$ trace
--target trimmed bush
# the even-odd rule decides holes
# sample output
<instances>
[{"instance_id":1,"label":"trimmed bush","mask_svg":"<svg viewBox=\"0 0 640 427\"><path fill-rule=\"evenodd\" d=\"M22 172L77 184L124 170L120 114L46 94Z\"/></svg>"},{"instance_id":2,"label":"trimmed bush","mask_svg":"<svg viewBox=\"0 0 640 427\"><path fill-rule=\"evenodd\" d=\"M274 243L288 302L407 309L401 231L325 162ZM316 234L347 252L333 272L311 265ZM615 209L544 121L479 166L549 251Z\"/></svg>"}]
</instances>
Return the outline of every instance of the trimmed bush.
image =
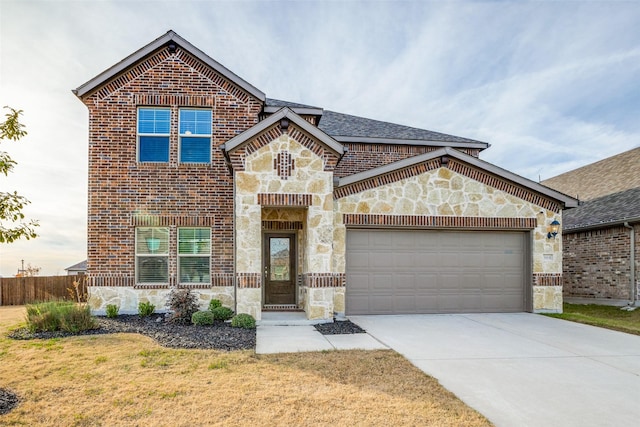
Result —
<instances>
[{"instance_id":1,"label":"trimmed bush","mask_svg":"<svg viewBox=\"0 0 640 427\"><path fill-rule=\"evenodd\" d=\"M231 327L236 327L248 329L252 329L256 328L256 321L253 316L245 313L240 313L232 318L231 323Z\"/></svg>"},{"instance_id":2,"label":"trimmed bush","mask_svg":"<svg viewBox=\"0 0 640 427\"><path fill-rule=\"evenodd\" d=\"M191 324L192 315L199 310L198 301L198 295L192 292L188 289L178 289L172 290L168 297L167 306L172 313L169 318L169 321L184 324Z\"/></svg>"},{"instance_id":3,"label":"trimmed bush","mask_svg":"<svg viewBox=\"0 0 640 427\"><path fill-rule=\"evenodd\" d=\"M213 311L216 308L222 307L222 304L220 300L216 299L212 299L209 303L209 305L208 307L209 311Z\"/></svg>"},{"instance_id":4,"label":"trimmed bush","mask_svg":"<svg viewBox=\"0 0 640 427\"><path fill-rule=\"evenodd\" d=\"M211 311L213 315L215 320L224 321L228 320L232 318L234 313L230 308L222 306L214 309Z\"/></svg>"},{"instance_id":5,"label":"trimmed bush","mask_svg":"<svg viewBox=\"0 0 640 427\"><path fill-rule=\"evenodd\" d=\"M108 304L106 307L106 316L109 318L115 318L117 317L119 312L119 308L117 305L113 304Z\"/></svg>"},{"instance_id":6,"label":"trimmed bush","mask_svg":"<svg viewBox=\"0 0 640 427\"><path fill-rule=\"evenodd\" d=\"M195 325L212 325L214 322L214 316L212 312L210 311L198 311L192 314L191 322Z\"/></svg>"},{"instance_id":7,"label":"trimmed bush","mask_svg":"<svg viewBox=\"0 0 640 427\"><path fill-rule=\"evenodd\" d=\"M140 317L145 317L149 316L153 314L155 310L155 305L154 305L147 301L148 302L140 302L138 306L138 313Z\"/></svg>"}]
</instances>

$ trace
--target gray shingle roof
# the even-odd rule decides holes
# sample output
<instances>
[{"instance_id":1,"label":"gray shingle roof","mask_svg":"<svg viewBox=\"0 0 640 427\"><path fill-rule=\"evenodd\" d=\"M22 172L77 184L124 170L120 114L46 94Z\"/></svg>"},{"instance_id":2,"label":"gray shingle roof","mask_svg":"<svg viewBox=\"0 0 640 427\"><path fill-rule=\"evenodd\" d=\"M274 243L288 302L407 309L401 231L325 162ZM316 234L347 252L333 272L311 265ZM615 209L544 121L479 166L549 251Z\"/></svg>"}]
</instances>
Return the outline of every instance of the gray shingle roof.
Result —
<instances>
[{"instance_id":1,"label":"gray shingle roof","mask_svg":"<svg viewBox=\"0 0 640 427\"><path fill-rule=\"evenodd\" d=\"M640 220L640 187L638 187L605 196L585 202L576 208L563 211L563 222L562 227L566 232L572 229L591 228L601 224L603 225L615 223L621 223L628 220L635 222Z\"/></svg>"},{"instance_id":2,"label":"gray shingle roof","mask_svg":"<svg viewBox=\"0 0 640 427\"><path fill-rule=\"evenodd\" d=\"M265 106L276 107L302 108L320 109L320 107L311 106L303 104L295 103L287 101L279 100L270 98L266 98L265 105Z\"/></svg>"},{"instance_id":3,"label":"gray shingle roof","mask_svg":"<svg viewBox=\"0 0 640 427\"><path fill-rule=\"evenodd\" d=\"M86 271L87 267L87 260L85 260L66 268L65 269L65 270L80 271Z\"/></svg>"},{"instance_id":4,"label":"gray shingle roof","mask_svg":"<svg viewBox=\"0 0 640 427\"><path fill-rule=\"evenodd\" d=\"M353 141L352 139L380 139L397 141L401 140L416 141L426 141L465 144L480 144L480 148L487 148L488 144L480 141L402 125L345 114L323 109L318 128L327 134L342 142ZM288 107L294 109L301 108L322 110L318 107L268 98L264 106L271 107Z\"/></svg>"},{"instance_id":5,"label":"gray shingle roof","mask_svg":"<svg viewBox=\"0 0 640 427\"><path fill-rule=\"evenodd\" d=\"M470 143L480 143L480 141L459 137L412 127L381 121L356 116L325 110L318 127L326 133L335 137L343 136L371 138L398 139L447 142Z\"/></svg>"}]
</instances>

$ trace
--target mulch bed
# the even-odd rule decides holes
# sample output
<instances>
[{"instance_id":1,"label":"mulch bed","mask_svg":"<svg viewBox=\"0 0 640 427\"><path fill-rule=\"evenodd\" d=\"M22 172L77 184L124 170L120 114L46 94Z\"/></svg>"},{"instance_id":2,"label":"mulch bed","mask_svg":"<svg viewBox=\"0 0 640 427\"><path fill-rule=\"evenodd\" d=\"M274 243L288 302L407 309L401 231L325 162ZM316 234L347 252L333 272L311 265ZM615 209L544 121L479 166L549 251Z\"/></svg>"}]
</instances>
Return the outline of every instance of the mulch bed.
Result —
<instances>
[{"instance_id":1,"label":"mulch bed","mask_svg":"<svg viewBox=\"0 0 640 427\"><path fill-rule=\"evenodd\" d=\"M137 315L120 315L115 318L97 317L98 328L82 332L78 335L92 335L114 333L138 333L150 337L164 347L173 348L196 349L212 349L228 351L254 349L256 341L256 329L235 328L225 322L217 322L213 325L207 326L188 325L165 321L165 314L154 314L147 317L141 317ZM49 339L76 335L60 331L31 333L24 328L12 331L8 337L15 339Z\"/></svg>"},{"instance_id":2,"label":"mulch bed","mask_svg":"<svg viewBox=\"0 0 640 427\"><path fill-rule=\"evenodd\" d=\"M366 333L366 331L356 324L355 324L349 320L337 320L332 323L328 323L315 325L315 328L324 335L349 334Z\"/></svg>"},{"instance_id":3,"label":"mulch bed","mask_svg":"<svg viewBox=\"0 0 640 427\"><path fill-rule=\"evenodd\" d=\"M7 413L17 406L19 402L18 396L9 390L0 388L0 416Z\"/></svg>"}]
</instances>

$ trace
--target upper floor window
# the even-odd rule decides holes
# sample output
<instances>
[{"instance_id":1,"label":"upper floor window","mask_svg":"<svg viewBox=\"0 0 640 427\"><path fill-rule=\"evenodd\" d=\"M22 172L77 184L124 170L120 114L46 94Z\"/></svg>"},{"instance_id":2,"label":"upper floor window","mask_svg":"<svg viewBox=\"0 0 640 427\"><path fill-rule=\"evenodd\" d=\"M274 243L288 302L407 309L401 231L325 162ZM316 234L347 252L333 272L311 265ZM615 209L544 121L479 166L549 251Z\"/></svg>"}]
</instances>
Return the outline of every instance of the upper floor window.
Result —
<instances>
[{"instance_id":1,"label":"upper floor window","mask_svg":"<svg viewBox=\"0 0 640 427\"><path fill-rule=\"evenodd\" d=\"M211 110L183 108L179 110L179 133L180 143L179 154L180 162L185 163L209 163L211 160L211 125L212 119Z\"/></svg>"},{"instance_id":2,"label":"upper floor window","mask_svg":"<svg viewBox=\"0 0 640 427\"><path fill-rule=\"evenodd\" d=\"M138 121L137 125L138 141L138 160L141 162L169 162L169 156L170 115L170 109L166 108L158 108L142 107L138 109Z\"/></svg>"}]
</instances>

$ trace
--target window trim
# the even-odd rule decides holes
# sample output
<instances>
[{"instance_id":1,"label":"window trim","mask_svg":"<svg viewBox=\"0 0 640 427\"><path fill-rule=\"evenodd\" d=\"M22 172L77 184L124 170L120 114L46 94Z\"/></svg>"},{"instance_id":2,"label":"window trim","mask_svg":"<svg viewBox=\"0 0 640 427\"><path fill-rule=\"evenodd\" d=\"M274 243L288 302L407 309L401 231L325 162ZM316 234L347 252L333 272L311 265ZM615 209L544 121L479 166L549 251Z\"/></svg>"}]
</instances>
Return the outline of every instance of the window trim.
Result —
<instances>
[{"instance_id":1,"label":"window trim","mask_svg":"<svg viewBox=\"0 0 640 427\"><path fill-rule=\"evenodd\" d=\"M186 107L180 107L178 110L178 161L180 164L197 165L202 165L211 164L213 152L212 145L213 127L212 123L213 119L212 109L208 108ZM210 122L209 124L210 134L185 133L181 133L182 116L182 112L187 110L196 111L205 111L209 113L209 118ZM208 160L205 162L192 162L182 161L182 137L191 138L200 138L208 140Z\"/></svg>"},{"instance_id":2,"label":"window trim","mask_svg":"<svg viewBox=\"0 0 640 427\"><path fill-rule=\"evenodd\" d=\"M145 163L160 164L169 163L171 156L171 117L172 113L170 107L154 106L138 106L136 112L136 159L138 163ZM140 110L164 110L169 112L169 133L143 133L139 132L140 118ZM140 158L140 137L167 137L167 161L142 161Z\"/></svg>"},{"instance_id":3,"label":"window trim","mask_svg":"<svg viewBox=\"0 0 640 427\"><path fill-rule=\"evenodd\" d=\"M178 283L187 285L206 284L211 283L212 253L212 227L201 227L193 226L191 227L178 227L176 234L176 243L177 271ZM188 253L182 254L180 251L180 234L181 230L208 230L208 239L209 251L206 253ZM182 280L181 269L181 258L208 258L208 280L196 282L184 281Z\"/></svg>"},{"instance_id":4,"label":"window trim","mask_svg":"<svg viewBox=\"0 0 640 427\"><path fill-rule=\"evenodd\" d=\"M169 283L170 277L170 263L171 231L170 227L160 227L140 226L135 228L134 242L135 270L135 283L149 285L160 284L165 285ZM167 240L166 239L167 248L165 252L157 253L153 253L149 248L149 252L138 252L138 245L140 237L138 232L143 229L159 229L166 230ZM140 268L139 261L141 257L148 258L164 258L166 261L166 273L167 281L140 281Z\"/></svg>"}]
</instances>

